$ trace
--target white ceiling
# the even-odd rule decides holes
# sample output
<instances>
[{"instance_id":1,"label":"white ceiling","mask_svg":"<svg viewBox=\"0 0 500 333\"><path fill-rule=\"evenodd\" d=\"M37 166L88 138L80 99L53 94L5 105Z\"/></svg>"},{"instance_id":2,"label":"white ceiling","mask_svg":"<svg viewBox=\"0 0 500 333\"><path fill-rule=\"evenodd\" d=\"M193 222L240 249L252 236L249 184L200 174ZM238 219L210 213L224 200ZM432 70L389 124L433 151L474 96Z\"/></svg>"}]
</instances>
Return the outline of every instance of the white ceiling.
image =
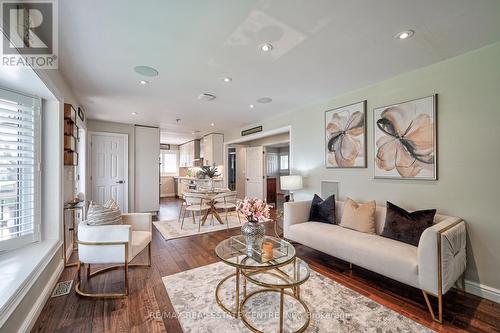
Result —
<instances>
[{"instance_id":1,"label":"white ceiling","mask_svg":"<svg viewBox=\"0 0 500 333\"><path fill-rule=\"evenodd\" d=\"M195 129L203 133L239 127L333 97L387 78L458 55L500 40L500 0L350 0L275 0L271 1L219 0L204 1L188 0L154 1L86 0L82 1L60 1L60 66L64 76L87 111L89 118L161 126L162 141L175 144L190 140ZM138 83L141 77L132 70L137 65L150 65L160 71L159 77L148 79L151 84L143 86ZM395 34L406 29L416 30L414 37L404 41L395 40ZM217 100L206 102L197 101L197 95L205 92L217 95ZM264 53L258 50L258 44L269 41L275 46L272 52ZM258 104L255 100L266 95L274 100L268 104ZM221 81L226 75L234 78L230 84ZM249 104L257 104L254 109L249 109ZM183 119L179 125L175 118Z\"/></svg>"}]
</instances>

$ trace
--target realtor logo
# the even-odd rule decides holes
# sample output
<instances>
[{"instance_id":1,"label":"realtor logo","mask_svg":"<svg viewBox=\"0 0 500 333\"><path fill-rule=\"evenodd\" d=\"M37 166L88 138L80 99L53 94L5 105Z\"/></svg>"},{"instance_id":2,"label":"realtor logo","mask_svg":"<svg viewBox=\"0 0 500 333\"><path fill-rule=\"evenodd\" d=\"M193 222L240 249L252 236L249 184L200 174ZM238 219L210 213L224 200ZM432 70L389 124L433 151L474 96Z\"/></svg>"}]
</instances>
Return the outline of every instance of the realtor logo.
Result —
<instances>
[{"instance_id":1,"label":"realtor logo","mask_svg":"<svg viewBox=\"0 0 500 333\"><path fill-rule=\"evenodd\" d=\"M24 67L29 66L34 68L49 69L53 69L58 67L58 60L57 53L58 49L57 18L57 2L49 0L41 0L37 1L0 1L1 5L1 15L2 23L1 28L3 33L2 40L2 53L1 66L13 67L18 66Z\"/></svg>"}]
</instances>

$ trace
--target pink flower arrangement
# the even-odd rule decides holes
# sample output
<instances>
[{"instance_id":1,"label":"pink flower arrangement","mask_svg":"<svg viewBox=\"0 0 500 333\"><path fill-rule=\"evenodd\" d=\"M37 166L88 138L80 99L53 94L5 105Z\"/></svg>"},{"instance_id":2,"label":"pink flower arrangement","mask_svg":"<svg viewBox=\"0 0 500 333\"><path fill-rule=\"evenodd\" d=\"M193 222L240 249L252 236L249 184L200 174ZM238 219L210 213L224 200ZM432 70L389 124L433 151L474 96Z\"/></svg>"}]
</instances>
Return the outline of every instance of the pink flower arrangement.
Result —
<instances>
[{"instance_id":1,"label":"pink flower arrangement","mask_svg":"<svg viewBox=\"0 0 500 333\"><path fill-rule=\"evenodd\" d=\"M269 219L270 215L270 207L265 201L255 198L246 198L238 204L238 208L239 212L243 214L247 219L249 221L254 221L263 222Z\"/></svg>"}]
</instances>

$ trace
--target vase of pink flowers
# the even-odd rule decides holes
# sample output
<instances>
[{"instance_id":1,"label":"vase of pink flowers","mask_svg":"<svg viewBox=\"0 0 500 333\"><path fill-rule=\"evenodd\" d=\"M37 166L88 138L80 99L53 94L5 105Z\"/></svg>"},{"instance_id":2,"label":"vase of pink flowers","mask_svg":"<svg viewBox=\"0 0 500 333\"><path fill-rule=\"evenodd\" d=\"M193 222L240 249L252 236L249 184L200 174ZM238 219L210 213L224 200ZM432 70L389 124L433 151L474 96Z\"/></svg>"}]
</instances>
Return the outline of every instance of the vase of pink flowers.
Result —
<instances>
[{"instance_id":1,"label":"vase of pink flowers","mask_svg":"<svg viewBox=\"0 0 500 333\"><path fill-rule=\"evenodd\" d=\"M265 201L255 198L246 198L238 204L238 209L240 213L246 217L247 221L241 228L241 232L245 239L247 247L246 249L248 257L255 253L254 252L260 250L265 232L265 226L261 223L268 220L270 215L269 206Z\"/></svg>"}]
</instances>

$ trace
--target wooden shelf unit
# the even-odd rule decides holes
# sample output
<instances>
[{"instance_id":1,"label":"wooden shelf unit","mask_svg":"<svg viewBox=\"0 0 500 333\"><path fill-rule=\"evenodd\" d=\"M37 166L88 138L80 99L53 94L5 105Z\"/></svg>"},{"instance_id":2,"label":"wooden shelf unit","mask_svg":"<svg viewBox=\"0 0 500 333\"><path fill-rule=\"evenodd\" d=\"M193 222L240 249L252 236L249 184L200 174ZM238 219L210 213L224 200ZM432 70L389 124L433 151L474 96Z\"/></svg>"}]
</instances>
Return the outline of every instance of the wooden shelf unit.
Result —
<instances>
[{"instance_id":1,"label":"wooden shelf unit","mask_svg":"<svg viewBox=\"0 0 500 333\"><path fill-rule=\"evenodd\" d=\"M76 123L77 119L77 112L71 104L65 103L64 106L64 165L74 166L78 166L78 149L79 133L79 129Z\"/></svg>"}]
</instances>

